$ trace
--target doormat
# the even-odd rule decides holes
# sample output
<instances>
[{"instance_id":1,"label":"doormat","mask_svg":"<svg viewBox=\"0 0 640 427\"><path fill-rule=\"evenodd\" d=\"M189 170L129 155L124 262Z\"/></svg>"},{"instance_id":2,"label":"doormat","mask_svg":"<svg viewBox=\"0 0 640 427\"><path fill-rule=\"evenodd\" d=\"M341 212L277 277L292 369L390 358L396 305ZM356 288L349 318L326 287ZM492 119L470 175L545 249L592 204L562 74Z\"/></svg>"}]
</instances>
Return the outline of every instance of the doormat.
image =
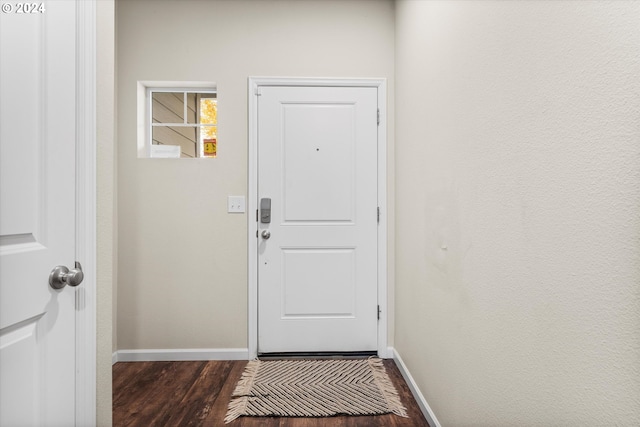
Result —
<instances>
[{"instance_id":1,"label":"doormat","mask_svg":"<svg viewBox=\"0 0 640 427\"><path fill-rule=\"evenodd\" d=\"M377 358L351 360L275 360L265 361L255 360L249 362L232 395L225 420L226 424L241 416L319 417L342 415L376 415L392 413L407 418L406 410L384 367L382 360Z\"/></svg>"}]
</instances>

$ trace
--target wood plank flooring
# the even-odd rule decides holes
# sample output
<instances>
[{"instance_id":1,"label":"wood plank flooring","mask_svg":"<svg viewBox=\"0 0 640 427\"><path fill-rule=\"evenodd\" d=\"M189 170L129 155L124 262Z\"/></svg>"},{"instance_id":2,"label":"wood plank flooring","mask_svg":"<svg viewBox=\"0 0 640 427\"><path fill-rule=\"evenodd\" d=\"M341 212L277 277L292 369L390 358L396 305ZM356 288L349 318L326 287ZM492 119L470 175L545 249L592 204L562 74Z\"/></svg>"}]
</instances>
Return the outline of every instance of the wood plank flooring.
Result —
<instances>
[{"instance_id":1,"label":"wood plank flooring","mask_svg":"<svg viewBox=\"0 0 640 427\"><path fill-rule=\"evenodd\" d=\"M409 419L394 415L316 418L258 417L241 417L228 424L223 424L231 394L245 367L246 361L143 362L120 362L113 365L113 423L114 427L129 426L204 426L257 427L429 427L396 366L392 360L384 360L385 366L409 414Z\"/></svg>"}]
</instances>

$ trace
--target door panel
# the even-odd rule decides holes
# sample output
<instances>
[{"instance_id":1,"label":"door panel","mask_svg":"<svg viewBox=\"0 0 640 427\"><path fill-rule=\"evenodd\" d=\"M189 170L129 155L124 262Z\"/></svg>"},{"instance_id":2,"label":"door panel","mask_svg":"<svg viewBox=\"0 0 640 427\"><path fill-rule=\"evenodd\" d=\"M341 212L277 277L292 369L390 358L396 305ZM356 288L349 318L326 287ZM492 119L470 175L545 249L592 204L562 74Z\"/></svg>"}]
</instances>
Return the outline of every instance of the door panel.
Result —
<instances>
[{"instance_id":1,"label":"door panel","mask_svg":"<svg viewBox=\"0 0 640 427\"><path fill-rule=\"evenodd\" d=\"M259 232L269 231L269 239L261 237L258 246L258 351L262 353L275 352L293 352L372 351L377 349L377 94L376 88L326 87L263 87L258 102L258 193L260 198L271 198L271 223L259 223Z\"/></svg>"},{"instance_id":2,"label":"door panel","mask_svg":"<svg viewBox=\"0 0 640 427\"><path fill-rule=\"evenodd\" d=\"M36 334L37 325L41 315L34 319L30 319L10 329L5 328L0 336L0 355L1 359L0 370L2 381L0 381L0 395L3 404L1 408L0 425L39 425L40 421L38 409L38 400L34 398L32 387L39 384L38 353L38 346ZM11 405L5 405L5 401L10 395L12 399Z\"/></svg>"},{"instance_id":3,"label":"door panel","mask_svg":"<svg viewBox=\"0 0 640 427\"><path fill-rule=\"evenodd\" d=\"M355 248L335 248L297 249L282 249L283 274L282 295L282 319L289 319L312 317L346 317L353 318L355 314L356 285L355 280Z\"/></svg>"},{"instance_id":4,"label":"door panel","mask_svg":"<svg viewBox=\"0 0 640 427\"><path fill-rule=\"evenodd\" d=\"M285 125L283 129L283 186L284 222L323 222L332 221L353 222L354 205L355 165L354 159L355 131L353 123L355 104L284 104L282 108L282 120Z\"/></svg>"},{"instance_id":5,"label":"door panel","mask_svg":"<svg viewBox=\"0 0 640 427\"><path fill-rule=\"evenodd\" d=\"M57 265L73 265L75 258L75 31L75 1L46 2L42 13L26 14L0 13L0 149L0 379L0 425L59 425L72 426L75 422L75 290L68 288L55 292L48 284L50 270Z\"/></svg>"}]
</instances>

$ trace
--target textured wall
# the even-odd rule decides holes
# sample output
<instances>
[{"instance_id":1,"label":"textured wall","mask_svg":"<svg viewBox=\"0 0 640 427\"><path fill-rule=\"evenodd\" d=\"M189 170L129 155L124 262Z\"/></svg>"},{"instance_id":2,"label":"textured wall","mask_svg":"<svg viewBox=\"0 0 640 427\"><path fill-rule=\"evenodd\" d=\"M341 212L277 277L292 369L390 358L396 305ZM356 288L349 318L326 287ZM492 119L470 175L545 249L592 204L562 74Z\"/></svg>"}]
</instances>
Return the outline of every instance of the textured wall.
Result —
<instances>
[{"instance_id":1,"label":"textured wall","mask_svg":"<svg viewBox=\"0 0 640 427\"><path fill-rule=\"evenodd\" d=\"M117 1L118 157L118 327L118 349L247 348L247 216L227 213L227 196L247 194L247 80L249 76L388 77L389 99L393 100L394 9L392 1L188 1ZM136 152L136 84L137 80L214 81L218 86L219 124L218 157L214 159L138 159ZM392 147L393 122L389 119L389 143ZM389 114L393 118L393 105L390 101Z\"/></svg>"},{"instance_id":2,"label":"textured wall","mask_svg":"<svg viewBox=\"0 0 640 427\"><path fill-rule=\"evenodd\" d=\"M396 331L395 344L441 423L448 426L579 425L640 425L640 2L477 2L399 1L396 5Z\"/></svg>"},{"instance_id":3,"label":"textured wall","mask_svg":"<svg viewBox=\"0 0 640 427\"><path fill-rule=\"evenodd\" d=\"M97 194L96 204L97 216L96 220L97 228L97 345L96 358L97 388L96 395L97 403L96 426L112 426L112 354L115 343L115 329L113 325L114 314L113 310L115 271L115 231L116 227L115 200L115 108L114 100L115 86L115 0L101 0L96 2L97 69L96 84L97 108Z\"/></svg>"}]
</instances>

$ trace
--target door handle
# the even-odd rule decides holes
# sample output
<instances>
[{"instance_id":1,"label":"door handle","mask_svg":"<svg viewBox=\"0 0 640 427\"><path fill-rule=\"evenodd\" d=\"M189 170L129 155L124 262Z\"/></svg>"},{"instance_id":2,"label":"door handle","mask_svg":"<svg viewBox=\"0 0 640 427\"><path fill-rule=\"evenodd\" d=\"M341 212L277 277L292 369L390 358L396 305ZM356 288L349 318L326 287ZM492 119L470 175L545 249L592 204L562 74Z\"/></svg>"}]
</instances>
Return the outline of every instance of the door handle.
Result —
<instances>
[{"instance_id":1,"label":"door handle","mask_svg":"<svg viewBox=\"0 0 640 427\"><path fill-rule=\"evenodd\" d=\"M49 278L49 283L52 288L57 289L61 289L68 285L74 287L78 286L83 281L84 275L80 262L76 261L74 269L70 270L65 266L60 265L55 267L51 272Z\"/></svg>"},{"instance_id":2,"label":"door handle","mask_svg":"<svg viewBox=\"0 0 640 427\"><path fill-rule=\"evenodd\" d=\"M261 234L262 238L266 240L270 238L271 234L269 230L263 230Z\"/></svg>"}]
</instances>

